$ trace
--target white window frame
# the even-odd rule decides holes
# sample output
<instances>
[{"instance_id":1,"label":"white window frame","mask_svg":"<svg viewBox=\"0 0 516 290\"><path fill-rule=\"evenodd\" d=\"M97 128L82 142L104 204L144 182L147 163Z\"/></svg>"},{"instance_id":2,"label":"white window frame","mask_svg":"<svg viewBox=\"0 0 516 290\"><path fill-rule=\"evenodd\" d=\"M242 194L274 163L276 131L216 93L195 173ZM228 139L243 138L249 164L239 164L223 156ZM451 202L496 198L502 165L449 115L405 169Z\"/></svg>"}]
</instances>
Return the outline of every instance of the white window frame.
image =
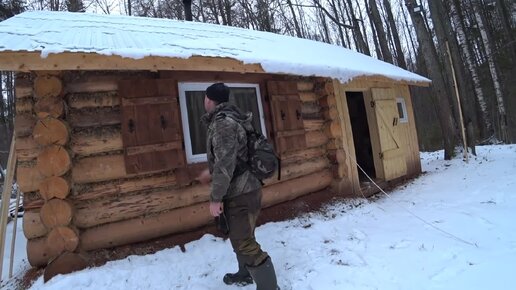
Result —
<instances>
[{"instance_id":1,"label":"white window frame","mask_svg":"<svg viewBox=\"0 0 516 290\"><path fill-rule=\"evenodd\" d=\"M399 122L402 123L408 123L408 113L407 111L405 99L402 97L398 97L396 100L397 104L401 104L404 117L399 119Z\"/></svg>"},{"instance_id":2,"label":"white window frame","mask_svg":"<svg viewBox=\"0 0 516 290\"><path fill-rule=\"evenodd\" d=\"M186 100L186 91L205 91L214 82L178 82L179 101L180 105L182 122L184 139L186 158L188 164L206 162L207 160L207 154L192 154L192 148L191 139L188 121L188 110ZM254 88L256 91L257 102L259 114L260 125L264 136L267 136L265 124L265 120L261 98L260 88L258 84L248 83L224 83L231 88Z\"/></svg>"}]
</instances>

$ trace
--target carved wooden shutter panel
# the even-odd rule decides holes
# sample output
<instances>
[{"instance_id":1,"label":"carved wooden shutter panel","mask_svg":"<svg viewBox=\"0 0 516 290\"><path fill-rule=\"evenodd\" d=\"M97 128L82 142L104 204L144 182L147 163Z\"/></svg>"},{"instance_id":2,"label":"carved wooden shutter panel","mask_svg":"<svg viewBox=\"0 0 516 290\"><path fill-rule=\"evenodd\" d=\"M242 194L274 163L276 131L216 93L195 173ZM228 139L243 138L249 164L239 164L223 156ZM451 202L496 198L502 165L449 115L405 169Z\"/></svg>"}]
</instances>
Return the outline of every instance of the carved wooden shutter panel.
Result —
<instances>
[{"instance_id":1,"label":"carved wooden shutter panel","mask_svg":"<svg viewBox=\"0 0 516 290\"><path fill-rule=\"evenodd\" d=\"M185 166L185 157L184 153L177 91L175 82L170 80L142 80L120 81L119 89L122 111L122 135L125 152L125 163L127 173L136 173L162 171Z\"/></svg>"},{"instance_id":2,"label":"carved wooden shutter panel","mask_svg":"<svg viewBox=\"0 0 516 290\"><path fill-rule=\"evenodd\" d=\"M298 150L306 147L306 140L302 114L302 105L297 88L297 82L293 81L269 81L267 84L270 97L276 145L276 150L280 155L285 152Z\"/></svg>"}]
</instances>

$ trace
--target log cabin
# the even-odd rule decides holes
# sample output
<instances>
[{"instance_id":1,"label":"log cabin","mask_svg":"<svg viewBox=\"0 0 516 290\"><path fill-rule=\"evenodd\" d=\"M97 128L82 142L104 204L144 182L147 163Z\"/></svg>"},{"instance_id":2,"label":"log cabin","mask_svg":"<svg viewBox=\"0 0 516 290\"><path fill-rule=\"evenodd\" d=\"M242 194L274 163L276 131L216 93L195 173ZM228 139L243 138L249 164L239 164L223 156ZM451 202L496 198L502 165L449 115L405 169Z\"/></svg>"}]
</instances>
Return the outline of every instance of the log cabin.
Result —
<instances>
[{"instance_id":1,"label":"log cabin","mask_svg":"<svg viewBox=\"0 0 516 290\"><path fill-rule=\"evenodd\" d=\"M267 207L292 200L303 195L327 189L340 196L362 196L371 194L366 174L381 184L415 176L421 172L417 135L409 86L430 86L428 79L362 54L340 47L318 42L239 28L200 23L134 17L39 11L23 13L0 23L0 70L16 71L15 86L16 101L15 138L17 158L17 182L24 196L23 203L26 211L22 228L27 239L27 258L33 267L49 267L53 264L76 265L81 253L144 241L194 229L212 221L207 206L210 188L195 181L197 174L206 167L205 130L199 120L203 112L204 90L213 82L225 82L231 89L230 101L253 114L255 127L269 138L281 160L281 179L273 178L266 180L263 190L263 206Z\"/></svg>"}]
</instances>

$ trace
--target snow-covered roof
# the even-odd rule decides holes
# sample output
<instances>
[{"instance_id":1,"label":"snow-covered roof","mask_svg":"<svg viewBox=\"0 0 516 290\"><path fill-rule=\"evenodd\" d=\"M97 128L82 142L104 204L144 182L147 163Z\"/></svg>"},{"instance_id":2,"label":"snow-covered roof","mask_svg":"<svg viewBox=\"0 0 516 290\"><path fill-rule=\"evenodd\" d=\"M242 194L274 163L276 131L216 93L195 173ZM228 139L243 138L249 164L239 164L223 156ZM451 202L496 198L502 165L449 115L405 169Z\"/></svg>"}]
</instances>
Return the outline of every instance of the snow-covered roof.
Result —
<instances>
[{"instance_id":1,"label":"snow-covered roof","mask_svg":"<svg viewBox=\"0 0 516 290\"><path fill-rule=\"evenodd\" d=\"M51 54L57 54L65 52L78 53L91 53L103 55L114 55L126 58L140 59L150 56L178 58L188 58L194 56L229 58L241 61L245 64L260 64L265 72L337 78L344 83L358 76L384 76L395 80L421 83L428 83L428 79L390 64L345 48L320 42L263 32L233 27L202 23L153 18L62 12L32 11L17 15L0 23L0 61L4 52L37 52L44 58Z\"/></svg>"}]
</instances>

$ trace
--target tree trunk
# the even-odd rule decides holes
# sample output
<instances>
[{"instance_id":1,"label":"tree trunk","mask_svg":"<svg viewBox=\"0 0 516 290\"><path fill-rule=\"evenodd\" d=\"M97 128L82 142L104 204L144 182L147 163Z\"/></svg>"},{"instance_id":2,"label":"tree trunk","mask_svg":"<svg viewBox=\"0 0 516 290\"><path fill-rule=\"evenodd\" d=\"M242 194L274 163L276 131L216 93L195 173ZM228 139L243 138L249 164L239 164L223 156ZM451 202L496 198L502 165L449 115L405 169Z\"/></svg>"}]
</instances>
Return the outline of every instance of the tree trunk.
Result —
<instances>
[{"instance_id":1,"label":"tree trunk","mask_svg":"<svg viewBox=\"0 0 516 290\"><path fill-rule=\"evenodd\" d=\"M381 18L376 1L377 0L368 0L370 8L370 16L372 20L375 27L379 42L382 53L382 60L383 60L392 64L393 62L393 57L389 47L387 39Z\"/></svg>"},{"instance_id":2,"label":"tree trunk","mask_svg":"<svg viewBox=\"0 0 516 290\"><path fill-rule=\"evenodd\" d=\"M363 2L365 3L366 9L366 10L369 16L368 19L369 17L370 26L372 33L373 42L375 46L375 51L378 59L383 59L382 51L381 50L378 41L377 33L371 15L371 11L367 0Z\"/></svg>"},{"instance_id":3,"label":"tree trunk","mask_svg":"<svg viewBox=\"0 0 516 290\"><path fill-rule=\"evenodd\" d=\"M498 9L500 16L503 28L505 34L507 39L506 43L508 43L508 47L507 49L509 53L513 63L516 62L516 29L513 29L511 25L511 19L509 10L504 0L496 0L496 5ZM515 5L513 0L512 3L511 1L512 5Z\"/></svg>"},{"instance_id":4,"label":"tree trunk","mask_svg":"<svg viewBox=\"0 0 516 290\"><path fill-rule=\"evenodd\" d=\"M288 5L292 15L295 29L297 37L299 38L303 38L303 35L298 22L296 14L294 10L293 5L291 0L287 0L287 5Z\"/></svg>"},{"instance_id":5,"label":"tree trunk","mask_svg":"<svg viewBox=\"0 0 516 290\"><path fill-rule=\"evenodd\" d=\"M492 79L495 92L497 107L498 115L499 113L498 119L500 131L500 138L503 142L507 142L509 139L507 127L507 119L504 101L502 91L502 87L498 73L498 68L495 60L493 55L494 51L491 44L489 37L484 24L485 22L480 13L481 8L479 0L475 0L473 9L478 26L484 46L485 51Z\"/></svg>"},{"instance_id":6,"label":"tree trunk","mask_svg":"<svg viewBox=\"0 0 516 290\"><path fill-rule=\"evenodd\" d=\"M483 132L482 136L492 137L494 133L492 124L484 94L479 75L478 68L475 61L472 46L465 32L465 27L461 13L458 7L458 0L450 1L450 14L453 20L456 31L458 42L465 59L465 63L468 70L471 74L475 94L483 120Z\"/></svg>"},{"instance_id":7,"label":"tree trunk","mask_svg":"<svg viewBox=\"0 0 516 290\"><path fill-rule=\"evenodd\" d=\"M348 47L346 44L346 42L344 36L344 32L342 26L337 23L337 27L339 35L339 38L343 47ZM335 2L336 1L332 0L332 1L330 4L332 11L334 15L333 16L336 20L337 22L344 23L342 22L336 7Z\"/></svg>"},{"instance_id":8,"label":"tree trunk","mask_svg":"<svg viewBox=\"0 0 516 290\"><path fill-rule=\"evenodd\" d=\"M450 13L451 8L449 6L444 6L445 2L441 0L435 2L439 9L439 13L445 17L441 18L442 22L450 48L453 64L456 74L460 96L459 95L461 104L458 108L462 108L464 116L464 126L466 127L474 125L478 128L478 123L475 102L475 96L472 82L471 81L471 75L467 73L466 65L461 53L457 39L457 33L453 30ZM473 132L468 132L467 139L468 146L474 151L475 151L474 147L478 139L476 134ZM448 3L451 1L445 1Z\"/></svg>"},{"instance_id":9,"label":"tree trunk","mask_svg":"<svg viewBox=\"0 0 516 290\"><path fill-rule=\"evenodd\" d=\"M371 55L370 54L369 48L365 41L363 36L362 33L359 22L357 18L354 14L354 12L353 5L351 0L347 0L347 6L350 18L352 18L353 26L353 34L359 51L367 55Z\"/></svg>"},{"instance_id":10,"label":"tree trunk","mask_svg":"<svg viewBox=\"0 0 516 290\"><path fill-rule=\"evenodd\" d=\"M438 62L438 58L436 50L431 39L429 31L425 27L424 20L420 12L422 11L415 11L417 5L415 0L407 0L406 4L413 23L415 27L418 38L430 76L433 82L432 87L435 96L438 102L438 108L439 120L443 134L445 159L448 160L453 157L456 138L453 121L453 118L448 98L446 94L445 82L441 73L442 70Z\"/></svg>"},{"instance_id":11,"label":"tree trunk","mask_svg":"<svg viewBox=\"0 0 516 290\"><path fill-rule=\"evenodd\" d=\"M390 26L392 34L395 47L396 47L397 65L402 68L407 69L405 58L401 44L401 43L397 27L394 18L389 0L383 0L384 5L387 15L388 22L390 23Z\"/></svg>"},{"instance_id":12,"label":"tree trunk","mask_svg":"<svg viewBox=\"0 0 516 290\"><path fill-rule=\"evenodd\" d=\"M185 16L185 20L190 21L192 21L192 0L183 0Z\"/></svg>"}]
</instances>

